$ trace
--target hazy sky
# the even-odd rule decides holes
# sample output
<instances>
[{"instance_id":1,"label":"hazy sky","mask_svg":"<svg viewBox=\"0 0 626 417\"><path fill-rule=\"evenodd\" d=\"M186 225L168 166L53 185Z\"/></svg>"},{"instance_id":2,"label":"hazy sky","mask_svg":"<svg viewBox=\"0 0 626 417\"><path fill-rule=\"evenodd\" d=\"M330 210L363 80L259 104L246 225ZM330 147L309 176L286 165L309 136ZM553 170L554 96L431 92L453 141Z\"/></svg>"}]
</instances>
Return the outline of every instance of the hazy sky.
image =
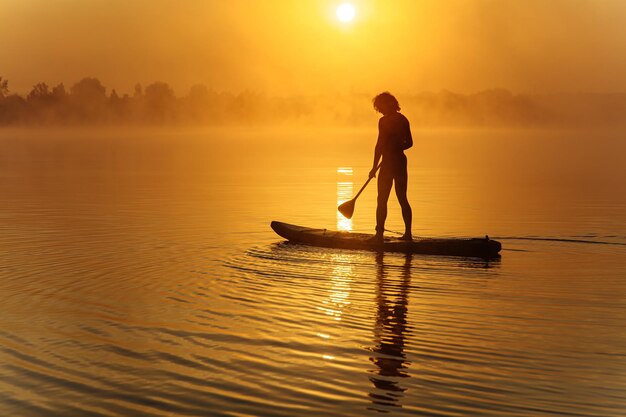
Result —
<instances>
[{"instance_id":1,"label":"hazy sky","mask_svg":"<svg viewBox=\"0 0 626 417\"><path fill-rule=\"evenodd\" d=\"M238 92L244 89L279 94L356 91L373 92L385 89L410 93L446 89L465 93L498 86L522 92L587 91L626 91L626 0L353 0L358 15L352 23L340 24L333 12L341 1L315 0L0 0L0 76L9 80L11 91L25 93L37 82L70 84L85 76L96 76L109 88L129 93L136 82L168 81L181 95L192 85L201 82L217 90Z\"/></svg>"}]
</instances>

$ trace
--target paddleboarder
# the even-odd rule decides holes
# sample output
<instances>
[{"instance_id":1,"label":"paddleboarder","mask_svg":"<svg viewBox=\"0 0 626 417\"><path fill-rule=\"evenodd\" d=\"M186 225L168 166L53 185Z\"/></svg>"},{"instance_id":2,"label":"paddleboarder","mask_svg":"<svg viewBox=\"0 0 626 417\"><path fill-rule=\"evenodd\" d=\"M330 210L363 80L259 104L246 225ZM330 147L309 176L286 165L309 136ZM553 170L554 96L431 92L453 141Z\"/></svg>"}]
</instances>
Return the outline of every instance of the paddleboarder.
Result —
<instances>
[{"instance_id":1,"label":"paddleboarder","mask_svg":"<svg viewBox=\"0 0 626 417\"><path fill-rule=\"evenodd\" d=\"M373 167L369 174L370 179L375 177L380 158L383 158L378 176L378 193L376 215L376 233L374 240L383 241L384 226L387 215L387 204L391 189L394 184L396 195L402 209L402 214L405 225L405 232L401 239L412 240L411 226L412 222L412 210L407 198L408 175L407 170L407 159L403 151L412 147L413 142L408 119L400 113L400 107L396 98L388 92L383 92L373 99L374 110L382 114L378 124L378 138L374 154Z\"/></svg>"}]
</instances>

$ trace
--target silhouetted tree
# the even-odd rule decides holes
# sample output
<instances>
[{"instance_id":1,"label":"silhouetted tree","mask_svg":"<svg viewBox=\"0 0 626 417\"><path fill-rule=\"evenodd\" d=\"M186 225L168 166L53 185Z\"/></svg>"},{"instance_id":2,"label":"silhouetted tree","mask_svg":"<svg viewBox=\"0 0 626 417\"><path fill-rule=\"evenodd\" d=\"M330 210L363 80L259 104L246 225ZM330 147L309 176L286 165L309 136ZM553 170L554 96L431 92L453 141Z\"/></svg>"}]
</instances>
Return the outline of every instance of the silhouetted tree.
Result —
<instances>
[{"instance_id":1,"label":"silhouetted tree","mask_svg":"<svg viewBox=\"0 0 626 417\"><path fill-rule=\"evenodd\" d=\"M136 83L134 87L134 94L133 98L137 99L143 97L143 89L141 84L140 83Z\"/></svg>"},{"instance_id":2,"label":"silhouetted tree","mask_svg":"<svg viewBox=\"0 0 626 417\"><path fill-rule=\"evenodd\" d=\"M63 83L60 83L52 89L52 94L55 100L56 101L65 100L68 96Z\"/></svg>"},{"instance_id":3,"label":"silhouetted tree","mask_svg":"<svg viewBox=\"0 0 626 417\"><path fill-rule=\"evenodd\" d=\"M126 94L124 98L120 98L115 89L113 89L110 94L108 101L108 105L110 116L110 121L115 122L120 122L125 121L128 117L128 111L127 107L128 97Z\"/></svg>"},{"instance_id":4,"label":"silhouetted tree","mask_svg":"<svg viewBox=\"0 0 626 417\"><path fill-rule=\"evenodd\" d=\"M0 77L0 125L121 123L162 124L177 122L205 124L250 124L291 122L352 124L371 123L376 116L371 110L370 95L359 93L280 97L268 97L262 93L247 91L237 94L215 91L201 84L193 85L186 96L177 98L169 84L162 82L152 83L144 89L141 84L136 84L131 94L120 95L115 89L107 96L106 89L97 78L84 78L72 86L69 95L62 83L51 89L46 83L37 83L24 98L17 94L11 94L7 80ZM499 126L626 125L626 94L563 94L519 95L503 89L492 89L470 94L460 94L447 91L421 93L402 97L403 110L418 126Z\"/></svg>"},{"instance_id":5,"label":"silhouetted tree","mask_svg":"<svg viewBox=\"0 0 626 417\"><path fill-rule=\"evenodd\" d=\"M4 81L2 77L0 77L0 98L2 98L8 95L9 91L8 84L8 80L4 79Z\"/></svg>"},{"instance_id":6,"label":"silhouetted tree","mask_svg":"<svg viewBox=\"0 0 626 417\"><path fill-rule=\"evenodd\" d=\"M106 89L97 78L91 78L87 77L72 86L71 91L72 96L77 99L94 102L99 101L104 101Z\"/></svg>"},{"instance_id":7,"label":"silhouetted tree","mask_svg":"<svg viewBox=\"0 0 626 417\"><path fill-rule=\"evenodd\" d=\"M219 117L217 113L218 109L216 108L219 99L214 91L210 90L203 84L196 84L191 87L188 96L181 99L181 111L185 118L194 123L203 123L216 120Z\"/></svg>"},{"instance_id":8,"label":"silhouetted tree","mask_svg":"<svg viewBox=\"0 0 626 417\"><path fill-rule=\"evenodd\" d=\"M266 106L262 103L267 102L266 97L262 94L246 90L245 91L236 96L231 106L231 114L238 120L249 123L261 120L266 108Z\"/></svg>"},{"instance_id":9,"label":"silhouetted tree","mask_svg":"<svg viewBox=\"0 0 626 417\"><path fill-rule=\"evenodd\" d=\"M70 114L71 110L69 100L69 96L65 89L64 85L65 84L61 83L52 88L50 95L52 114L52 118L51 123L58 124L66 124L70 118Z\"/></svg>"},{"instance_id":10,"label":"silhouetted tree","mask_svg":"<svg viewBox=\"0 0 626 417\"><path fill-rule=\"evenodd\" d=\"M48 86L46 83L37 83L28 94L26 99L30 107L27 119L32 123L37 124L43 123L47 121L51 118L51 112L50 108L52 104L52 96Z\"/></svg>"},{"instance_id":11,"label":"silhouetted tree","mask_svg":"<svg viewBox=\"0 0 626 417\"><path fill-rule=\"evenodd\" d=\"M147 116L150 121L160 123L173 120L175 113L174 105L176 101L173 90L167 83L161 82L156 82L149 85L145 89L144 98L145 100Z\"/></svg>"},{"instance_id":12,"label":"silhouetted tree","mask_svg":"<svg viewBox=\"0 0 626 417\"><path fill-rule=\"evenodd\" d=\"M28 102L45 101L51 98L51 93L47 84L45 83L37 83L33 88L27 96Z\"/></svg>"},{"instance_id":13,"label":"silhouetted tree","mask_svg":"<svg viewBox=\"0 0 626 417\"><path fill-rule=\"evenodd\" d=\"M71 87L71 100L73 104L73 112L81 122L92 122L101 121L103 117L103 113L106 101L106 89L97 78L86 77Z\"/></svg>"},{"instance_id":14,"label":"silhouetted tree","mask_svg":"<svg viewBox=\"0 0 626 417\"><path fill-rule=\"evenodd\" d=\"M208 104L209 96L209 89L203 84L196 84L191 87L189 93L188 97L190 101L199 105L204 106Z\"/></svg>"},{"instance_id":15,"label":"silhouetted tree","mask_svg":"<svg viewBox=\"0 0 626 417\"><path fill-rule=\"evenodd\" d=\"M17 94L3 96L0 102L0 125L19 125L27 123L28 113L29 108L25 99Z\"/></svg>"}]
</instances>

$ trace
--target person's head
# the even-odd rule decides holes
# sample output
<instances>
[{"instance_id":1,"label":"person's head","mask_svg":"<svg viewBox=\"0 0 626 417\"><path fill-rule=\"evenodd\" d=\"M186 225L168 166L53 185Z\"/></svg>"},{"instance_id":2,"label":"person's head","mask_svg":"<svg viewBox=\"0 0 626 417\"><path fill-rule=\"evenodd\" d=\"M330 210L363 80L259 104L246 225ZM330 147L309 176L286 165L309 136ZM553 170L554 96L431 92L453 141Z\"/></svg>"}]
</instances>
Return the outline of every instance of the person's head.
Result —
<instances>
[{"instance_id":1,"label":"person's head","mask_svg":"<svg viewBox=\"0 0 626 417\"><path fill-rule=\"evenodd\" d=\"M376 111L385 115L400 111L400 107L398 102L396 98L392 94L388 92L384 92L377 95L373 100L373 106Z\"/></svg>"}]
</instances>

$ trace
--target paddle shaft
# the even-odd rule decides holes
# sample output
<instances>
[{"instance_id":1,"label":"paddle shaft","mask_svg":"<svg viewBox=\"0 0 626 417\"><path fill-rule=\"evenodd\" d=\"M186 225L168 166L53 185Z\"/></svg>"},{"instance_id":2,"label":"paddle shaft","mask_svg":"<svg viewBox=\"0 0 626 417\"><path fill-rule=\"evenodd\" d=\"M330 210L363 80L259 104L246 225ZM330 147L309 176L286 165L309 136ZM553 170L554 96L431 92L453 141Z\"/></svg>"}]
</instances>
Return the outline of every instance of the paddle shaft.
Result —
<instances>
[{"instance_id":1,"label":"paddle shaft","mask_svg":"<svg viewBox=\"0 0 626 417\"><path fill-rule=\"evenodd\" d=\"M356 200L364 190L366 188L369 183L374 177L370 177L361 188L358 192L353 198L352 200ZM377 165L375 173L376 173L381 166L382 164L382 162Z\"/></svg>"}]
</instances>

